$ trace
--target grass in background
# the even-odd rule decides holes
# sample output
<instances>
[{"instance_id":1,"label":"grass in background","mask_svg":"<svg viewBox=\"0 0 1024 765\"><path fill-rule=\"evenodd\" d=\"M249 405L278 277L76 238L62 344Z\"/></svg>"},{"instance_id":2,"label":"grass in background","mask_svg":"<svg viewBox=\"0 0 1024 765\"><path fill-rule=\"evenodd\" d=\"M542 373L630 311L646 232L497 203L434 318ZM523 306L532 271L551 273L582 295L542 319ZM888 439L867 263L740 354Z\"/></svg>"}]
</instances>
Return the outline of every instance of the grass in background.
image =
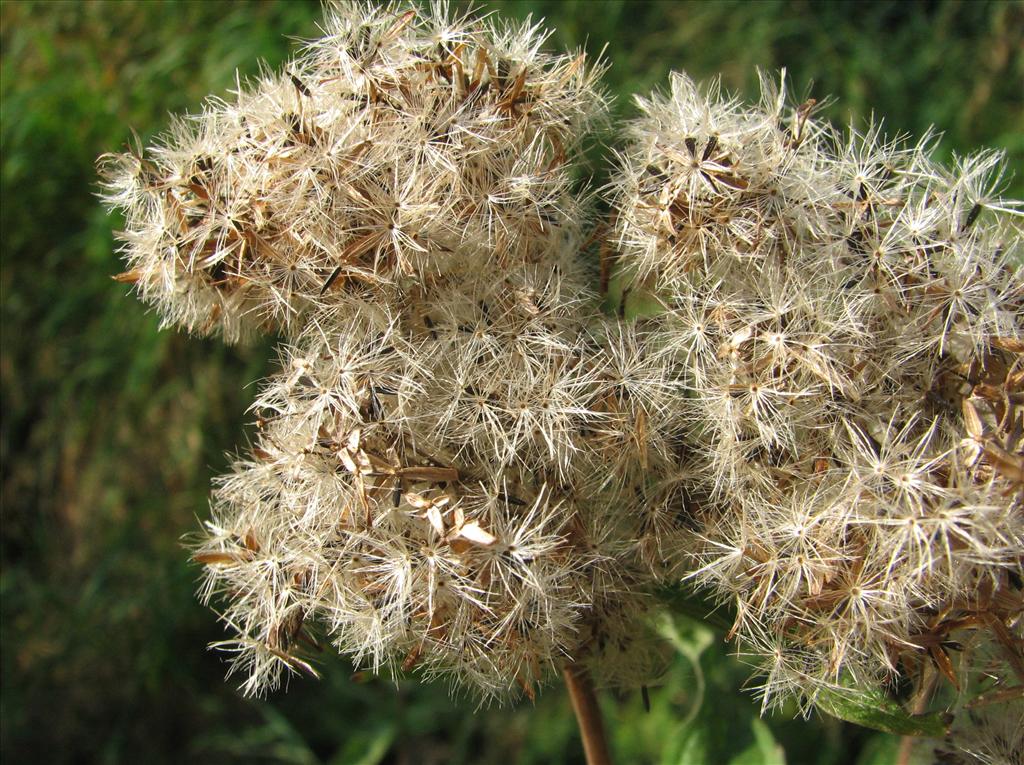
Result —
<instances>
[{"instance_id":1,"label":"grass in background","mask_svg":"<svg viewBox=\"0 0 1024 765\"><path fill-rule=\"evenodd\" d=\"M212 613L195 603L196 574L178 540L205 515L209 480L228 465L224 450L244 443L246 415L256 380L271 371L272 345L232 348L166 331L110 276L119 271L109 219L96 201L95 158L123 147L132 125L150 139L166 122L168 113L197 108L203 97L232 87L235 70L254 75L260 58L275 67L290 51L286 36L315 36L318 2L118 3L6 2L0 5L0 133L2 197L0 208L0 367L3 524L0 534L3 695L0 701L0 753L7 762L146 762L405 763L579 763L582 757L564 692L552 687L535 704L475 714L472 700L451 700L444 688L409 681L353 680L346 660L324 656L322 683L296 680L289 691L263 701L243 700L223 678L225 665L203 647L223 634ZM921 134L931 123L946 131L940 148L946 155L986 145L1007 149L1013 172L1009 193L1024 197L1024 6L1018 3L624 2L537 0L482 5L509 17L542 16L557 30L552 45L585 47L597 55L607 40L608 84L619 117L633 114L630 95L663 84L669 69L685 69L699 80L720 74L727 89L752 97L756 67L787 68L797 95L837 96L826 115L841 123L883 115L890 130ZM619 762L695 765L790 763L824 765L892 763L893 742L832 721L759 720L753 699L738 689L747 672L707 628L683 620L666 625L678 654L663 688L652 689L649 714L637 694L605 697L606 716Z\"/></svg>"}]
</instances>

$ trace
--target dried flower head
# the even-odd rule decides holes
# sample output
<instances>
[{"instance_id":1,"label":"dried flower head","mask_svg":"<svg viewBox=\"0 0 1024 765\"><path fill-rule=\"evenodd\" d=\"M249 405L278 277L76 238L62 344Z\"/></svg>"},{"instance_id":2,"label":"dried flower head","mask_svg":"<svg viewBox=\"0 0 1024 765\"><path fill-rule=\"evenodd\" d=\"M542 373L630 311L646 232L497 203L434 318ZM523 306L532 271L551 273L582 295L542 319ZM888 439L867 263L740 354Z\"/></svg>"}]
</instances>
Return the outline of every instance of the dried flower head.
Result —
<instances>
[{"instance_id":1,"label":"dried flower head","mask_svg":"<svg viewBox=\"0 0 1024 765\"><path fill-rule=\"evenodd\" d=\"M541 29L449 15L443 4L427 10L329 5L323 38L307 44L280 74L266 74L227 101L211 100L201 115L178 122L159 147L108 159L108 202L126 212L125 253L139 291L171 323L233 339L254 331L279 331L285 336L280 371L264 385L254 406L261 424L254 446L216 486L212 515L194 558L207 566L202 597L227 603L222 617L236 636L225 643L249 693L276 686L285 671L314 671L301 652L324 636L358 663L395 672L417 667L492 698L520 688L530 696L554 666L574 659L608 682L638 682L637 668L653 672L662 653L645 639L636 620L649 606L639 587L666 558L655 535L670 522L623 511L638 504L648 469L671 459L661 427L671 406L663 355L647 356L643 334L601 322L578 257L588 224L588 196L575 189L572 164L583 136L605 110L594 68L582 56L543 53Z\"/></svg>"},{"instance_id":2,"label":"dried flower head","mask_svg":"<svg viewBox=\"0 0 1024 765\"><path fill-rule=\"evenodd\" d=\"M1024 409L1024 288L1019 204L999 200L1001 158L996 152L972 156L944 169L931 158L931 138L914 145L885 139L877 125L843 135L815 121L813 101L789 109L781 88L764 78L761 104L749 106L673 74L670 93L637 100L643 115L633 122L612 188L622 269L635 288L654 290L669 308L661 319L664 344L675 353L674 375L689 391L677 417L687 445L689 489L699 496L699 540L688 576L736 608L735 637L766 669L761 691L768 706L796 693L808 701L851 682L876 686L931 664L957 685L949 640L975 632L1000 645L1010 673L1024 674L1020 645L1024 596L1020 574L1024 553Z\"/></svg>"},{"instance_id":3,"label":"dried flower head","mask_svg":"<svg viewBox=\"0 0 1024 765\"><path fill-rule=\"evenodd\" d=\"M237 89L229 100L209 99L201 113L177 120L153 148L105 157L106 203L126 215L123 252L130 268L121 278L134 283L142 298L156 306L164 321L205 334L218 331L231 341L258 331L301 331L306 311L331 305L340 293L362 289L379 292L431 278L456 263L484 269L537 261L565 249L583 216L566 164L605 103L595 84L601 67L585 66L583 55L552 55L540 50L546 34L532 24L504 26L486 19L452 18L440 2L425 12L395 5L328 5L323 38L307 44L279 73L268 73Z\"/></svg>"},{"instance_id":4,"label":"dried flower head","mask_svg":"<svg viewBox=\"0 0 1024 765\"><path fill-rule=\"evenodd\" d=\"M212 513L193 556L206 567L202 598L216 602L233 637L223 643L250 694L275 687L287 672L316 673L304 650L328 640L359 664L395 673L416 668L493 699L533 691L558 666L573 662L608 684L637 684L657 674L664 656L642 629L652 586L686 576L733 606L739 650L762 665L764 705L911 678L925 695L934 677L985 700L1005 695L1008 675L1024 680L1024 449L1024 288L1019 204L1000 200L1002 157L991 151L939 166L930 136L913 145L884 137L878 125L841 134L815 119L815 101L789 107L782 87L763 77L761 103L751 106L673 74L669 93L640 100L610 188L618 269L629 290L654 295L663 312L635 323L600 317L582 255L592 228L591 197L573 175L582 140L605 115L599 64L545 52L541 28L453 14L439 1L427 9L332 2L319 40L306 43L293 60L175 123L154 147L103 158L107 205L124 212L124 275L167 323L234 341L261 332L281 335L280 368L258 393L256 441L215 486Z\"/></svg>"}]
</instances>

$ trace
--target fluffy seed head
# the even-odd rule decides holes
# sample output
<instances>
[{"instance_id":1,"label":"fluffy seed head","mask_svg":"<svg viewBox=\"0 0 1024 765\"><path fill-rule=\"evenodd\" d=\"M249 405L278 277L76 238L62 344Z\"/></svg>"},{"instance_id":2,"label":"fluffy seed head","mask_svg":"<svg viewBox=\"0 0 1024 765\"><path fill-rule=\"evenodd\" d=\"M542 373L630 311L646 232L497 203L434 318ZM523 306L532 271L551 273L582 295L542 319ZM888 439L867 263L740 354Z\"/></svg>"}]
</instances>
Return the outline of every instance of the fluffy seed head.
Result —
<instances>
[{"instance_id":1,"label":"fluffy seed head","mask_svg":"<svg viewBox=\"0 0 1024 765\"><path fill-rule=\"evenodd\" d=\"M885 139L879 126L841 134L814 120L814 102L788 108L781 88L765 79L761 104L749 106L674 74L669 94L637 100L643 115L633 122L612 188L622 272L634 289L654 291L668 307L660 333L676 358L670 375L689 389L678 420L687 445L689 488L699 498L700 545L692 552L690 577L736 608L733 634L767 672L761 688L767 705L795 693L807 700L852 681L877 685L915 672L923 661L957 682L943 641L972 631L1005 648L1009 672L1023 672L1018 643L1024 600L1020 575L1024 549L1024 398L1024 287L1019 204L1000 200L1001 155L985 152L942 167L931 158L931 138L914 145Z\"/></svg>"},{"instance_id":2,"label":"fluffy seed head","mask_svg":"<svg viewBox=\"0 0 1024 765\"><path fill-rule=\"evenodd\" d=\"M265 384L255 404L261 426L254 445L215 488L212 516L195 554L207 566L203 597L218 601L234 638L225 643L249 693L276 686L285 672L313 670L301 652L320 636L361 664L394 672L417 668L492 698L532 689L565 660L586 663L605 683L636 682L639 667L655 672L659 656L637 623L649 606L637 589L666 555L650 538L672 520L649 523L621 512L643 491L645 468L669 461L661 429L672 394L657 357L644 359L644 335L600 323L577 256L588 224L588 198L575 189L571 164L583 135L604 109L594 70L582 57L545 54L541 29L449 16L441 5L424 12L393 6L332 5L320 40L308 44L281 74L269 74L176 128L150 158L138 152L112 159L109 201L128 213L127 257L143 296L156 302L168 321L233 337L266 328L285 334L280 371Z\"/></svg>"},{"instance_id":3,"label":"fluffy seed head","mask_svg":"<svg viewBox=\"0 0 1024 765\"><path fill-rule=\"evenodd\" d=\"M130 270L119 278L133 283L143 299L155 305L164 321L204 334L216 332L231 341L255 332L300 332L307 311L326 307L348 290L380 291L427 280L456 263L485 269L537 261L567 247L583 213L566 166L592 122L604 113L604 101L595 84L600 68L586 65L583 55L551 55L540 49L547 34L534 25L503 25L484 19L451 17L442 3L421 11L397 5L335 4L328 6L323 38L307 44L280 72L268 73L239 87L228 99L210 99L199 114L178 118L154 146L103 158L107 205L124 213L123 251Z\"/></svg>"}]
</instances>

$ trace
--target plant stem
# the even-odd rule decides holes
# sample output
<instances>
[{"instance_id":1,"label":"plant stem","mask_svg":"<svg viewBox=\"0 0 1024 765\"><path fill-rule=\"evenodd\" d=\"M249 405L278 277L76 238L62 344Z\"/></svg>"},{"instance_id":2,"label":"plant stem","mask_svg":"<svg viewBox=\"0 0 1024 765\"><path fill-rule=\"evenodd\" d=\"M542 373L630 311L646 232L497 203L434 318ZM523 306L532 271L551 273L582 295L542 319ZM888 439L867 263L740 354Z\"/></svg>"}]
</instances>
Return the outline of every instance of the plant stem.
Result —
<instances>
[{"instance_id":1,"label":"plant stem","mask_svg":"<svg viewBox=\"0 0 1024 765\"><path fill-rule=\"evenodd\" d=\"M586 669L570 663L564 667L563 672L582 739L587 765L612 765L609 752L600 709L594 689Z\"/></svg>"},{"instance_id":2,"label":"plant stem","mask_svg":"<svg viewBox=\"0 0 1024 765\"><path fill-rule=\"evenodd\" d=\"M911 706L910 714L920 714L925 711L936 684L938 676L933 666L926 662L922 664L920 684ZM901 737L896 760L896 765L909 765L917 737L905 735Z\"/></svg>"}]
</instances>

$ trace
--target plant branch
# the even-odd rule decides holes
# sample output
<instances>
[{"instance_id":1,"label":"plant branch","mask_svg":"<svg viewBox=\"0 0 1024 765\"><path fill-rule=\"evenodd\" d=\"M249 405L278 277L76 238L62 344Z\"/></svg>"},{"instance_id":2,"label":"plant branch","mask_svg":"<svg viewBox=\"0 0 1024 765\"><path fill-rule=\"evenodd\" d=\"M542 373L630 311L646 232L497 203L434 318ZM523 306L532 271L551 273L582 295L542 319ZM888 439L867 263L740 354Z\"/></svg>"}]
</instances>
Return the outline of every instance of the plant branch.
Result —
<instances>
[{"instance_id":1,"label":"plant branch","mask_svg":"<svg viewBox=\"0 0 1024 765\"><path fill-rule=\"evenodd\" d=\"M934 691L938 675L934 667L928 662L922 663L920 685L911 706L910 712L916 715L923 714ZM902 735L895 765L909 765L915 744L918 739L911 735Z\"/></svg>"},{"instance_id":2,"label":"plant branch","mask_svg":"<svg viewBox=\"0 0 1024 765\"><path fill-rule=\"evenodd\" d=\"M582 739L587 765L611 765L611 761L601 713L596 694L589 676L585 669L575 664L570 664L562 668Z\"/></svg>"}]
</instances>

